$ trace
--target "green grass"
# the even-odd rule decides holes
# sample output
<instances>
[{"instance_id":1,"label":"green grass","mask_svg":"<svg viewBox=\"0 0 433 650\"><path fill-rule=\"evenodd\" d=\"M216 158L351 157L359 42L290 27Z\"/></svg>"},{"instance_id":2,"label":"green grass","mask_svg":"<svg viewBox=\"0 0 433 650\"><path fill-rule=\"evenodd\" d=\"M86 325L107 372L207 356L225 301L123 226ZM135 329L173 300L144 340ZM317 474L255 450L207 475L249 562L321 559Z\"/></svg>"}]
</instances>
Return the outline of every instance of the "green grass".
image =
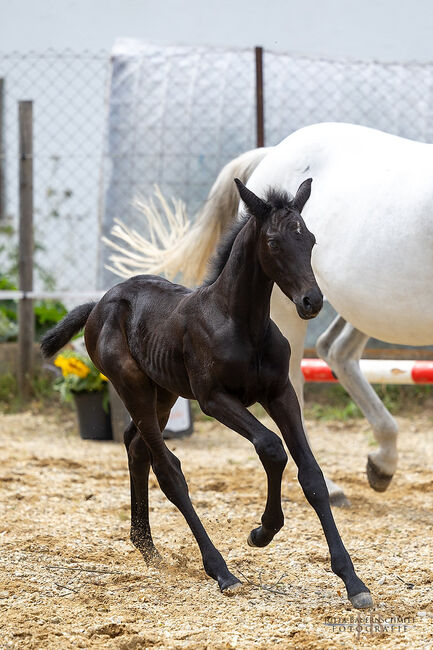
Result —
<instances>
[{"instance_id":1,"label":"green grass","mask_svg":"<svg viewBox=\"0 0 433 650\"><path fill-rule=\"evenodd\" d=\"M347 403L340 405L313 404L305 408L304 414L307 419L313 419L321 421L336 420L346 421L362 417L362 414L359 408L351 400Z\"/></svg>"},{"instance_id":2,"label":"green grass","mask_svg":"<svg viewBox=\"0 0 433 650\"><path fill-rule=\"evenodd\" d=\"M8 404L15 400L17 396L17 382L15 377L12 373L8 372L0 376L0 404Z\"/></svg>"},{"instance_id":3,"label":"green grass","mask_svg":"<svg viewBox=\"0 0 433 650\"><path fill-rule=\"evenodd\" d=\"M338 384L305 384L305 405L304 414L307 419L314 419L322 421L338 420L347 421L363 418L363 414L343 388ZM377 385L373 387L378 395L390 412L394 415L403 415L407 413L421 412L433 406L433 386ZM197 402L192 401L192 411L195 419L199 421L208 421L213 419L203 414ZM255 404L249 410L259 419L267 414L261 405Z\"/></svg>"},{"instance_id":4,"label":"green grass","mask_svg":"<svg viewBox=\"0 0 433 650\"><path fill-rule=\"evenodd\" d=\"M213 418L203 413L197 401L192 399L191 404L191 409L194 420L203 421L211 421L215 418Z\"/></svg>"},{"instance_id":5,"label":"green grass","mask_svg":"<svg viewBox=\"0 0 433 650\"><path fill-rule=\"evenodd\" d=\"M338 384L305 384L305 405L304 414L307 419L314 419L322 421L333 420L347 421L363 417L361 412L343 388ZM374 389L389 411L394 415L402 415L427 411L433 412L433 386L429 385L410 386L396 385L375 385ZM58 392L53 389L53 374L40 370L33 376L32 385L31 406L38 411L48 409L71 410L72 406L61 404ZM24 403L19 399L16 377L11 373L0 374L0 412L8 413L21 411L29 407L28 403ZM190 402L194 419L198 421L212 421L213 419L202 412L196 400ZM256 404L249 410L258 418L265 416L265 411L261 405Z\"/></svg>"},{"instance_id":6,"label":"green grass","mask_svg":"<svg viewBox=\"0 0 433 650\"><path fill-rule=\"evenodd\" d=\"M345 421L363 417L362 413L344 389L338 384L305 384L305 417L322 420L338 420ZM373 385L373 388L391 414L396 415L403 415L409 413L420 412L429 408L433 405L433 385Z\"/></svg>"},{"instance_id":7,"label":"green grass","mask_svg":"<svg viewBox=\"0 0 433 650\"><path fill-rule=\"evenodd\" d=\"M55 408L64 411L66 407L68 411L72 408L69 406L65 407L65 405L61 403L59 393L53 389L53 375L42 370L37 370L34 375L31 382L31 392L29 401L23 401L19 395L18 389L17 380L14 374L9 372L0 375L0 413L16 413L30 408L38 412L49 409Z\"/></svg>"}]
</instances>

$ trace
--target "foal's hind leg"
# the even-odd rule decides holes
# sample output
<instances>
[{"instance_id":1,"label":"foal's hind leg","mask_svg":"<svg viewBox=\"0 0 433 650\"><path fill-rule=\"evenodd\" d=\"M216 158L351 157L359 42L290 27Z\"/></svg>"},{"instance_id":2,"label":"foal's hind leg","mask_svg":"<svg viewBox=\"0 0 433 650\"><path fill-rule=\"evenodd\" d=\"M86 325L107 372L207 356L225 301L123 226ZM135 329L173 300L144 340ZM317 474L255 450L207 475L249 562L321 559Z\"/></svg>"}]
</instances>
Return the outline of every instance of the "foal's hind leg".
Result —
<instances>
[{"instance_id":1,"label":"foal's hind leg","mask_svg":"<svg viewBox=\"0 0 433 650\"><path fill-rule=\"evenodd\" d=\"M124 432L124 440L128 455L128 462L130 474L131 506L131 526L130 537L132 542L141 552L147 564L159 564L162 559L155 546L152 538L149 520L148 491L148 481L151 462L151 455L133 420ZM166 391L158 388L157 401L157 413L160 430L163 431L167 423L171 408L176 400L176 396L172 395Z\"/></svg>"},{"instance_id":2,"label":"foal's hind leg","mask_svg":"<svg viewBox=\"0 0 433 650\"><path fill-rule=\"evenodd\" d=\"M184 516L199 546L202 555L203 563L206 573L217 581L221 591L231 591L241 585L239 580L229 571L223 558L210 539L193 507L189 497L187 484L181 468L180 461L166 446L161 433L159 439L154 437L151 444L153 460L152 466L160 486L165 495L180 511Z\"/></svg>"},{"instance_id":3,"label":"foal's hind leg","mask_svg":"<svg viewBox=\"0 0 433 650\"><path fill-rule=\"evenodd\" d=\"M151 459L149 451L134 422L131 422L125 431L124 436L125 445L127 450L130 476L131 502L131 524L130 537L133 544L142 554L147 564L158 563L161 559L153 541L149 521L148 492L148 481Z\"/></svg>"},{"instance_id":4,"label":"foal's hind leg","mask_svg":"<svg viewBox=\"0 0 433 650\"><path fill-rule=\"evenodd\" d=\"M180 511L184 516L197 541L202 555L204 567L207 574L218 582L221 591L231 591L242 583L229 571L223 558L210 539L193 507L189 497L187 485L178 458L166 447L160 427L166 416L163 403L159 404L160 417L158 418L157 409L158 405L157 388L136 366L133 371L128 373L128 378L134 378L131 383L125 375L116 387L135 423L142 438L149 450L152 461L152 467L162 490L167 497Z\"/></svg>"}]
</instances>

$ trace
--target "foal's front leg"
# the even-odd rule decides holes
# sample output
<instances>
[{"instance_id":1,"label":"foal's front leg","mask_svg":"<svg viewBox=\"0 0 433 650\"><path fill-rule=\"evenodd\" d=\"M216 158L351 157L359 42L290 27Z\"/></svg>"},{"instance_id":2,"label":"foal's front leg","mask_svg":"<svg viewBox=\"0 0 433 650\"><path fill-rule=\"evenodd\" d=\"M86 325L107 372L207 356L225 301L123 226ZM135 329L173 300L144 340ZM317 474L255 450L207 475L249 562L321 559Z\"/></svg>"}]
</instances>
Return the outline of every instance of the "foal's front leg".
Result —
<instances>
[{"instance_id":1,"label":"foal's front leg","mask_svg":"<svg viewBox=\"0 0 433 650\"><path fill-rule=\"evenodd\" d=\"M261 519L262 525L251 531L247 541L250 546L264 547L269 544L275 535L282 527L284 523L284 518L281 506L281 487L282 475L288 459L281 440L277 435L262 424L236 399L225 393L212 394L212 398L199 401L202 410L241 435L253 444L266 472L268 490L266 506Z\"/></svg>"},{"instance_id":2,"label":"foal's front leg","mask_svg":"<svg viewBox=\"0 0 433 650\"><path fill-rule=\"evenodd\" d=\"M331 569L342 579L345 584L349 599L355 608L373 607L373 600L368 589L356 574L350 557L342 541L334 520L329 503L329 496L322 472L313 455L307 441L302 424L300 411L295 392L291 384L287 383L277 395L271 397L266 404L267 410L278 426L293 458L298 468L298 479L309 503L315 510L320 520L329 548L331 559Z\"/></svg>"}]
</instances>

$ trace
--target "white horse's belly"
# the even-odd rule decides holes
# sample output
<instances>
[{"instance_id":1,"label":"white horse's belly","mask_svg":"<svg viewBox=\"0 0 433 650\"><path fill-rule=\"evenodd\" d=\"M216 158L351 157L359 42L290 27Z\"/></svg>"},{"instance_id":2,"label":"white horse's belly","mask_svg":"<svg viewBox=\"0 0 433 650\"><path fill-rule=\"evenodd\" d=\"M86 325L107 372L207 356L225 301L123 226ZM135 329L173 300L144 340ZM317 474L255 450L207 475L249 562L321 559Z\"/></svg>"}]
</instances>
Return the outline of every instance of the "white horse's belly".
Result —
<instances>
[{"instance_id":1,"label":"white horse's belly","mask_svg":"<svg viewBox=\"0 0 433 650\"><path fill-rule=\"evenodd\" d=\"M293 193L300 182L309 176L313 178L312 193L303 213L307 225L316 236L317 244L313 252L313 266L320 287L337 312L358 329L371 336L394 343L417 345L433 344L433 146L416 143L366 128L349 125L322 124L303 129L290 136L271 152L258 167L251 178L249 185L253 191L259 192L269 185L281 185Z\"/></svg>"},{"instance_id":2,"label":"white horse's belly","mask_svg":"<svg viewBox=\"0 0 433 650\"><path fill-rule=\"evenodd\" d=\"M391 251L387 250L388 255L350 258L342 253L341 248L330 246L326 256L322 257L319 248L313 258L313 265L319 285L327 298L339 314L358 329L370 336L396 344L421 345L433 344L433 323L432 288L426 286L426 271L433 279L433 269L430 260L429 269L425 257L414 253L413 260L418 262L420 275L415 275L406 269L405 260L391 255Z\"/></svg>"}]
</instances>

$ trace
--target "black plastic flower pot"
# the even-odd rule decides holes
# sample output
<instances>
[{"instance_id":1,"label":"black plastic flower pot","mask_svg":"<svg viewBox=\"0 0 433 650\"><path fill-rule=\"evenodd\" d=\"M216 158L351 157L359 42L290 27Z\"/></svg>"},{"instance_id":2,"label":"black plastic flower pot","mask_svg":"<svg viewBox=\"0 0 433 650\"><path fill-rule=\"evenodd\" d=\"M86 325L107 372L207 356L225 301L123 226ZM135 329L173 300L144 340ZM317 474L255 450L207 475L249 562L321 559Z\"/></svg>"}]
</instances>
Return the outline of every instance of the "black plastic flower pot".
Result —
<instances>
[{"instance_id":1,"label":"black plastic flower pot","mask_svg":"<svg viewBox=\"0 0 433 650\"><path fill-rule=\"evenodd\" d=\"M99 440L112 440L112 431L109 410L106 412L103 407L103 393L99 391L92 392L82 392L74 394L75 405L77 410L79 425L80 436L84 439Z\"/></svg>"}]
</instances>

